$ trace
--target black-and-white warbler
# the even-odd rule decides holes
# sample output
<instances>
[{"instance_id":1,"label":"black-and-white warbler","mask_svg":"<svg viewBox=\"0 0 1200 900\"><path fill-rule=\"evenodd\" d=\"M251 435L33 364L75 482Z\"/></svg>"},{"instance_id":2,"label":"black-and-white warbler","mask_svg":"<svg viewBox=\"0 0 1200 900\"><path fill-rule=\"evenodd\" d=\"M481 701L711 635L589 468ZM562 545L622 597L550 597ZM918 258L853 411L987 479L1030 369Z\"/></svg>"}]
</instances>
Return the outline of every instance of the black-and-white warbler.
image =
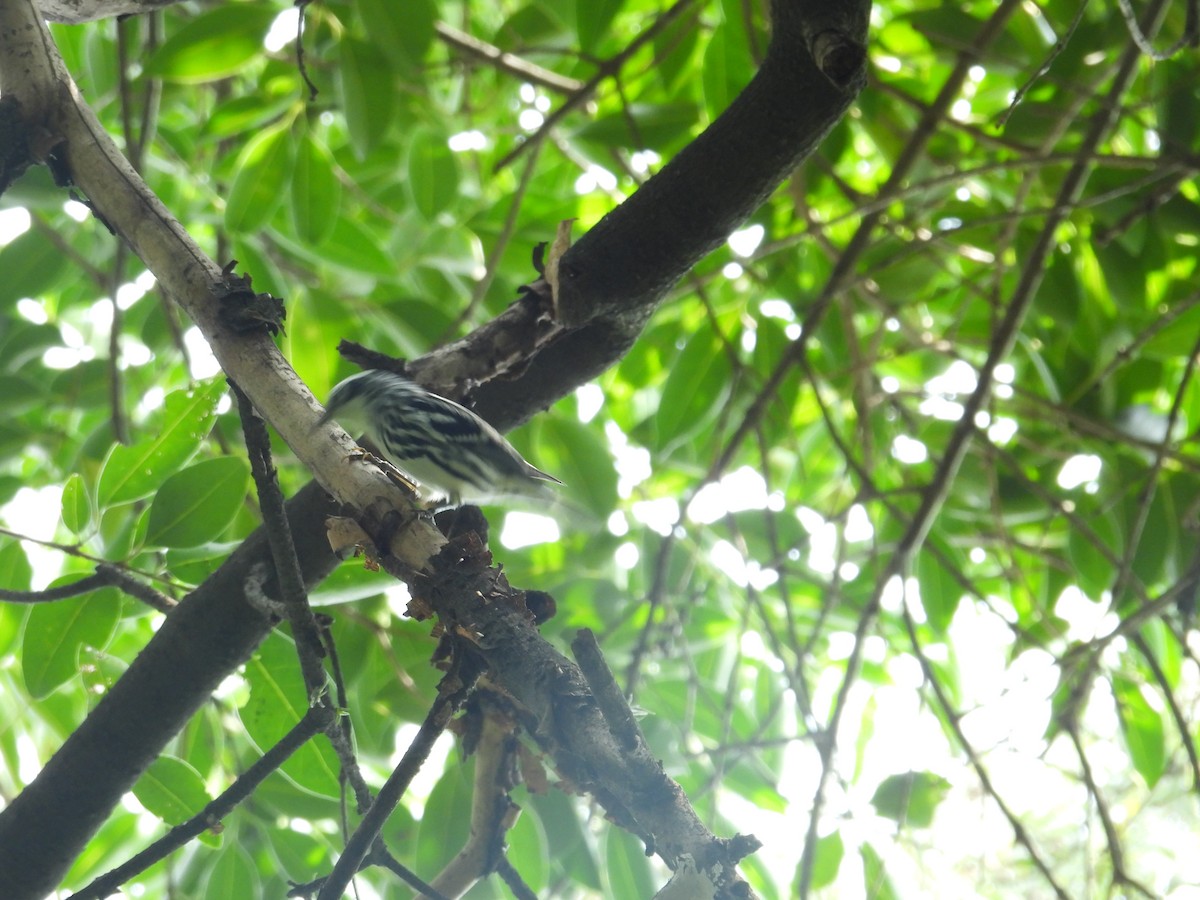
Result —
<instances>
[{"instance_id":1,"label":"black-and-white warbler","mask_svg":"<svg viewBox=\"0 0 1200 900\"><path fill-rule=\"evenodd\" d=\"M431 393L402 376L381 370L368 370L343 380L332 390L320 425L334 418L352 434L364 433L385 457L404 474L435 494L444 495L453 507L465 502L483 502L512 495L545 496L547 484L561 481L529 464L495 428L460 404Z\"/></svg>"}]
</instances>

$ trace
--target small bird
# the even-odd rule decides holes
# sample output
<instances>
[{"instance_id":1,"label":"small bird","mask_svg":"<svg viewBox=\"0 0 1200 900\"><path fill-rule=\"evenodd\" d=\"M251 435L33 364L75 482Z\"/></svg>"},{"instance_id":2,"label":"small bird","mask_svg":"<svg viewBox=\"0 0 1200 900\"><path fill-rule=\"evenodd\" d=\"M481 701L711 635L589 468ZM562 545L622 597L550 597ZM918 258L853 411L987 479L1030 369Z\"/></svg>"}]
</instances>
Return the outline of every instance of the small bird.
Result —
<instances>
[{"instance_id":1,"label":"small bird","mask_svg":"<svg viewBox=\"0 0 1200 900\"><path fill-rule=\"evenodd\" d=\"M495 428L460 404L429 392L403 376L375 368L349 377L334 387L318 426L334 418L352 433L364 433L390 462L419 485L445 496L451 508L466 502L486 502L505 495L546 496L547 483L563 483L527 462Z\"/></svg>"}]
</instances>

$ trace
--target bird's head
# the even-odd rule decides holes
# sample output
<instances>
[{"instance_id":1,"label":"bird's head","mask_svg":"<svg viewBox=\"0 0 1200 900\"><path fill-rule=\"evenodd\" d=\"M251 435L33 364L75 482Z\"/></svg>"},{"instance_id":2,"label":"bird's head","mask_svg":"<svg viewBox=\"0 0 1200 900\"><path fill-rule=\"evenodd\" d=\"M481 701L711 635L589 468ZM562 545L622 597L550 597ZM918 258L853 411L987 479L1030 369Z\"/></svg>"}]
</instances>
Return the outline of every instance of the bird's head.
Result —
<instances>
[{"instance_id":1,"label":"bird's head","mask_svg":"<svg viewBox=\"0 0 1200 900\"><path fill-rule=\"evenodd\" d=\"M326 402L326 409L315 427L319 427L335 419L349 432L357 434L367 430L371 402L381 391L386 390L388 380L400 377L376 370L368 370L345 379L333 388Z\"/></svg>"}]
</instances>

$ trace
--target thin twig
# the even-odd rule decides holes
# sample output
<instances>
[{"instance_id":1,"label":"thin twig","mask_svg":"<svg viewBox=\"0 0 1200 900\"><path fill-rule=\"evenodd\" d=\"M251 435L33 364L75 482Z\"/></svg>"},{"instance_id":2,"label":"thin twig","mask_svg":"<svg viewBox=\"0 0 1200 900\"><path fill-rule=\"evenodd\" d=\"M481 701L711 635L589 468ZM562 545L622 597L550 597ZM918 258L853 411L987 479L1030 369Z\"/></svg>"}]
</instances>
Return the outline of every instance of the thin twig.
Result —
<instances>
[{"instance_id":1,"label":"thin twig","mask_svg":"<svg viewBox=\"0 0 1200 900\"><path fill-rule=\"evenodd\" d=\"M106 563L98 563L95 573L70 584L40 591L19 591L0 589L0 600L11 602L29 604L55 601L81 595L106 586L112 586L164 613L168 613L176 606L176 602L166 595L133 578L114 565Z\"/></svg>"},{"instance_id":2,"label":"thin twig","mask_svg":"<svg viewBox=\"0 0 1200 900\"><path fill-rule=\"evenodd\" d=\"M1050 70L1054 62L1063 51L1078 28L1088 5L1088 0L1080 0L1075 14L1063 35L1057 38L1049 53L1034 74L1027 79L1014 94L1008 107L996 120L997 127L1003 129L1007 124L1010 118L1031 88Z\"/></svg>"},{"instance_id":3,"label":"thin twig","mask_svg":"<svg viewBox=\"0 0 1200 900\"><path fill-rule=\"evenodd\" d=\"M465 323L469 322L483 302L498 270L500 261L515 231L523 200L534 175L540 148L535 147L522 172L516 189L509 203L509 208L500 232L493 243L485 261L484 275L475 283L468 303L446 330L442 341L457 335L458 331Z\"/></svg>"},{"instance_id":4,"label":"thin twig","mask_svg":"<svg viewBox=\"0 0 1200 900\"><path fill-rule=\"evenodd\" d=\"M627 61L631 58L647 43L652 40L691 7L696 0L677 0L677 2L646 28L619 53L601 62L595 74L579 88L559 107L546 117L541 126L496 163L492 171L498 172L510 165L532 145L539 143L571 112L587 101L605 79L616 76Z\"/></svg>"},{"instance_id":5,"label":"thin twig","mask_svg":"<svg viewBox=\"0 0 1200 900\"><path fill-rule=\"evenodd\" d=\"M479 673L475 672L463 680L457 675L449 675L443 679L442 687L419 730L398 764L380 790L373 804L363 818L321 889L317 900L340 900L351 880L360 868L388 818L427 758L437 740L472 690Z\"/></svg>"},{"instance_id":6,"label":"thin twig","mask_svg":"<svg viewBox=\"0 0 1200 900\"><path fill-rule=\"evenodd\" d=\"M1117 4L1132 39L1142 53L1156 61L1164 61L1172 57L1186 46L1196 46L1200 38L1200 17L1198 0L1187 0L1187 13L1184 33L1174 44L1162 51L1155 49L1152 43L1153 31L1149 35L1140 25L1130 0L1117 0Z\"/></svg>"},{"instance_id":7,"label":"thin twig","mask_svg":"<svg viewBox=\"0 0 1200 900\"><path fill-rule=\"evenodd\" d=\"M283 738L261 757L224 792L189 820L171 829L167 834L121 865L98 878L73 896L74 900L101 900L116 892L118 887L183 846L207 830L216 828L221 821L241 803L269 776L278 770L291 755L323 728L322 722L315 709L310 709Z\"/></svg>"},{"instance_id":8,"label":"thin twig","mask_svg":"<svg viewBox=\"0 0 1200 900\"><path fill-rule=\"evenodd\" d=\"M572 95L582 90L585 83L540 66L514 54L503 51L493 45L441 21L435 23L435 33L447 45L465 54L484 61L498 70L506 72L532 84L565 94Z\"/></svg>"},{"instance_id":9,"label":"thin twig","mask_svg":"<svg viewBox=\"0 0 1200 900\"><path fill-rule=\"evenodd\" d=\"M981 758L961 728L961 717L953 706L935 668L929 660L920 642L906 601L903 607L903 621L912 647L924 674L925 682L929 685L942 712L942 721L954 732L956 743L963 749L985 792L994 802L1013 830L1016 841L1021 845L1043 877L1060 900L1069 900L1069 896L1056 880L1053 871L1037 850L1030 835L1019 817L1009 806L993 782Z\"/></svg>"}]
</instances>

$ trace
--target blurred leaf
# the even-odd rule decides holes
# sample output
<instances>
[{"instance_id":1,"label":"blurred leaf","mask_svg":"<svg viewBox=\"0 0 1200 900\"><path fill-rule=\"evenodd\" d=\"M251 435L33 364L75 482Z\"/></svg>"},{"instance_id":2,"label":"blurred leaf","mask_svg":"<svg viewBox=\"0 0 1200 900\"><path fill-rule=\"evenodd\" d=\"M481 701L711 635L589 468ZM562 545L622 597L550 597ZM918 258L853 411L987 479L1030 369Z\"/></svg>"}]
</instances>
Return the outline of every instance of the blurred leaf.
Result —
<instances>
[{"instance_id":1,"label":"blurred leaf","mask_svg":"<svg viewBox=\"0 0 1200 900\"><path fill-rule=\"evenodd\" d=\"M156 759L137 781L132 789L141 804L169 825L179 825L201 811L211 799L200 775L191 765L173 756L164 755Z\"/></svg>"},{"instance_id":2,"label":"blurred leaf","mask_svg":"<svg viewBox=\"0 0 1200 900\"><path fill-rule=\"evenodd\" d=\"M294 98L288 96L276 97L267 97L256 95L235 97L218 106L204 122L200 133L206 137L217 139L227 138L248 133L256 133L263 127L275 120L294 104Z\"/></svg>"},{"instance_id":3,"label":"blurred leaf","mask_svg":"<svg viewBox=\"0 0 1200 900\"><path fill-rule=\"evenodd\" d=\"M870 801L878 813L903 825L925 828L932 824L934 813L950 788L950 783L940 776L927 772L910 772L886 778L876 790Z\"/></svg>"},{"instance_id":4,"label":"blurred leaf","mask_svg":"<svg viewBox=\"0 0 1200 900\"><path fill-rule=\"evenodd\" d=\"M372 43L380 47L393 58L417 71L423 62L435 38L436 5L430 0L406 0L402 3L389 2L389 0L358 0L357 7L365 29L373 39Z\"/></svg>"},{"instance_id":5,"label":"blurred leaf","mask_svg":"<svg viewBox=\"0 0 1200 900\"><path fill-rule=\"evenodd\" d=\"M243 847L236 842L229 842L218 856L209 874L204 895L208 897L244 897L248 898L262 896L259 872L252 859Z\"/></svg>"},{"instance_id":6,"label":"blurred leaf","mask_svg":"<svg viewBox=\"0 0 1200 900\"><path fill-rule=\"evenodd\" d=\"M679 103L656 105L633 104L612 115L598 117L581 127L575 134L578 139L593 143L602 148L618 147L635 141L639 148L661 150L679 142L681 137L686 137L697 124L697 110L694 105Z\"/></svg>"},{"instance_id":7,"label":"blurred leaf","mask_svg":"<svg viewBox=\"0 0 1200 900\"><path fill-rule=\"evenodd\" d=\"M431 221L454 202L458 193L458 175L457 164L445 138L431 131L422 129L414 134L409 147L408 168L408 183L416 207L424 218Z\"/></svg>"},{"instance_id":8,"label":"blurred leaf","mask_svg":"<svg viewBox=\"0 0 1200 900\"><path fill-rule=\"evenodd\" d=\"M836 880L845 851L842 839L838 831L818 839L814 857L811 887L814 891L833 884Z\"/></svg>"},{"instance_id":9,"label":"blurred leaf","mask_svg":"<svg viewBox=\"0 0 1200 900\"><path fill-rule=\"evenodd\" d=\"M1145 302L1146 287L1145 268L1116 241L1095 247L1096 257L1104 274L1105 282L1114 301L1123 306L1139 307Z\"/></svg>"},{"instance_id":10,"label":"blurred leaf","mask_svg":"<svg viewBox=\"0 0 1200 900\"><path fill-rule=\"evenodd\" d=\"M62 516L64 524L77 536L83 536L91 530L93 513L87 489L81 476L77 473L73 473L68 478L64 486L62 498Z\"/></svg>"},{"instance_id":11,"label":"blurred leaf","mask_svg":"<svg viewBox=\"0 0 1200 900\"><path fill-rule=\"evenodd\" d=\"M32 568L20 543L3 537L0 541L0 587L7 590L25 591L29 590L32 574Z\"/></svg>"},{"instance_id":12,"label":"blurred leaf","mask_svg":"<svg viewBox=\"0 0 1200 900\"><path fill-rule=\"evenodd\" d=\"M546 835L537 816L528 811L521 815L516 824L508 833L507 840L509 847L507 854L515 870L521 873L522 879L536 895L543 896L549 879L549 856Z\"/></svg>"},{"instance_id":13,"label":"blurred leaf","mask_svg":"<svg viewBox=\"0 0 1200 900\"><path fill-rule=\"evenodd\" d=\"M673 364L662 391L658 413L655 419L657 442L660 447L669 447L695 433L716 416L730 392L732 369L724 345L707 322L691 336Z\"/></svg>"},{"instance_id":14,"label":"blurred leaf","mask_svg":"<svg viewBox=\"0 0 1200 900\"><path fill-rule=\"evenodd\" d=\"M307 248L314 257L358 274L387 278L397 274L397 261L380 243L376 236L365 226L342 217L336 220L330 235L319 245Z\"/></svg>"},{"instance_id":15,"label":"blurred leaf","mask_svg":"<svg viewBox=\"0 0 1200 900\"><path fill-rule=\"evenodd\" d=\"M193 547L220 537L246 499L250 473L248 462L230 456L202 461L168 478L156 494L150 508L147 539L153 545L165 547Z\"/></svg>"},{"instance_id":16,"label":"blurred leaf","mask_svg":"<svg viewBox=\"0 0 1200 900\"><path fill-rule=\"evenodd\" d=\"M896 891L883 859L880 855L870 844L865 843L860 846L859 850L862 861L864 882L866 886L866 897L870 900L899 900L900 895Z\"/></svg>"},{"instance_id":17,"label":"blurred leaf","mask_svg":"<svg viewBox=\"0 0 1200 900\"><path fill-rule=\"evenodd\" d=\"M617 501L617 474L607 447L592 428L562 417L549 417L540 425L539 436L543 444L552 446L559 451L555 456L552 474L565 483L559 490L580 502L598 517L605 517Z\"/></svg>"},{"instance_id":18,"label":"blurred leaf","mask_svg":"<svg viewBox=\"0 0 1200 900\"><path fill-rule=\"evenodd\" d=\"M1105 591L1112 587L1116 571L1110 559L1119 559L1123 549L1123 538L1115 516L1109 513L1086 517L1086 523L1102 546L1098 546L1082 529L1070 528L1068 532L1068 545L1069 555L1081 588L1085 594L1094 599L1100 598Z\"/></svg>"},{"instance_id":19,"label":"blurred leaf","mask_svg":"<svg viewBox=\"0 0 1200 900\"><path fill-rule=\"evenodd\" d=\"M234 233L260 230L285 198L285 187L291 179L293 162L293 136L289 126L281 125L263 130L247 144L238 158L236 173L226 202L225 213L225 225Z\"/></svg>"},{"instance_id":20,"label":"blurred leaf","mask_svg":"<svg viewBox=\"0 0 1200 900\"><path fill-rule=\"evenodd\" d=\"M360 158L364 158L379 145L389 128L396 109L394 95L387 84L390 68L387 58L376 45L347 37L341 43L340 83L344 115L354 149Z\"/></svg>"},{"instance_id":21,"label":"blurred leaf","mask_svg":"<svg viewBox=\"0 0 1200 900\"><path fill-rule=\"evenodd\" d=\"M941 635L945 634L964 594L963 587L951 572L931 552L925 551L918 556L917 571L921 601L929 620L930 625L937 634Z\"/></svg>"},{"instance_id":22,"label":"blurred leaf","mask_svg":"<svg viewBox=\"0 0 1200 900\"><path fill-rule=\"evenodd\" d=\"M1134 769L1140 774L1149 788L1154 788L1166 770L1165 729L1162 712L1154 709L1148 701L1142 688L1134 682L1118 677L1113 685L1121 727Z\"/></svg>"},{"instance_id":23,"label":"blurred leaf","mask_svg":"<svg viewBox=\"0 0 1200 900\"><path fill-rule=\"evenodd\" d=\"M610 897L652 897L656 890L643 844L635 837L620 829L608 829L604 840L607 883L606 895Z\"/></svg>"},{"instance_id":24,"label":"blurred leaf","mask_svg":"<svg viewBox=\"0 0 1200 900\"><path fill-rule=\"evenodd\" d=\"M1192 306L1176 316L1164 327L1157 331L1145 344L1142 351L1144 355L1152 358L1177 359L1191 353L1196 344L1197 336L1200 332L1200 306Z\"/></svg>"},{"instance_id":25,"label":"blurred leaf","mask_svg":"<svg viewBox=\"0 0 1200 900\"><path fill-rule=\"evenodd\" d=\"M439 871L461 848L470 834L471 787L468 773L461 767L456 766L443 773L430 794L428 808L438 810L439 814L422 817L419 824L414 857L422 871Z\"/></svg>"},{"instance_id":26,"label":"blurred leaf","mask_svg":"<svg viewBox=\"0 0 1200 900\"><path fill-rule=\"evenodd\" d=\"M655 36L654 45L657 57L656 73L663 82L664 87L670 94L677 87L693 62L693 56L699 43L699 33L688 21L681 21L672 24Z\"/></svg>"},{"instance_id":27,"label":"blurred leaf","mask_svg":"<svg viewBox=\"0 0 1200 900\"><path fill-rule=\"evenodd\" d=\"M607 34L612 21L624 4L624 0L575 0L575 11L580 48L587 52L595 52Z\"/></svg>"},{"instance_id":28,"label":"blurred leaf","mask_svg":"<svg viewBox=\"0 0 1200 900\"><path fill-rule=\"evenodd\" d=\"M248 3L235 3L218 7L202 13L168 37L145 64L146 76L190 84L216 80L236 74L252 61L264 56L263 39L277 12L271 6Z\"/></svg>"},{"instance_id":29,"label":"blurred leaf","mask_svg":"<svg viewBox=\"0 0 1200 900\"><path fill-rule=\"evenodd\" d=\"M738 27L727 22L715 30L704 53L702 75L705 101L710 118L714 118L722 113L753 76L754 68L746 47L744 37L737 33Z\"/></svg>"},{"instance_id":30,"label":"blurred leaf","mask_svg":"<svg viewBox=\"0 0 1200 900\"><path fill-rule=\"evenodd\" d=\"M1168 491L1158 490L1151 499L1149 509L1145 516L1140 538L1133 558L1132 571L1145 585L1155 585L1164 577L1167 559L1173 554L1178 532L1179 517Z\"/></svg>"},{"instance_id":31,"label":"blurred leaf","mask_svg":"<svg viewBox=\"0 0 1200 900\"><path fill-rule=\"evenodd\" d=\"M121 609L121 595L115 588L102 588L81 596L33 605L26 622L21 651L21 663L25 686L33 698L43 698L78 674L78 654L85 645L103 650L114 632ZM52 582L51 587L72 583L79 579L69 576Z\"/></svg>"},{"instance_id":32,"label":"blurred leaf","mask_svg":"<svg viewBox=\"0 0 1200 900\"><path fill-rule=\"evenodd\" d=\"M310 703L301 673L294 644L277 632L273 632L246 666L245 678L250 692L249 699L239 712L246 731L260 751L265 752L281 740L305 715ZM320 796L334 798L339 796L336 758L328 741L310 740L285 761L282 767L283 773L300 786Z\"/></svg>"},{"instance_id":33,"label":"blurred leaf","mask_svg":"<svg viewBox=\"0 0 1200 900\"><path fill-rule=\"evenodd\" d=\"M98 501L101 509L149 496L171 475L195 455L210 430L218 402L226 387L219 379L194 389L174 391L165 398L163 415L151 437L131 446L118 445L114 447L101 472L98 489Z\"/></svg>"},{"instance_id":34,"label":"blurred leaf","mask_svg":"<svg viewBox=\"0 0 1200 900\"><path fill-rule=\"evenodd\" d=\"M25 297L39 297L61 274L61 250L39 229L34 228L27 231L0 249L0 271L5 275L0 281L0 302L6 307Z\"/></svg>"},{"instance_id":35,"label":"blurred leaf","mask_svg":"<svg viewBox=\"0 0 1200 900\"><path fill-rule=\"evenodd\" d=\"M342 187L334 174L334 160L326 147L309 134L305 134L297 147L296 164L292 174L292 189L290 193L290 207L298 238L311 244L320 244L331 234L337 222Z\"/></svg>"},{"instance_id":36,"label":"blurred leaf","mask_svg":"<svg viewBox=\"0 0 1200 900\"><path fill-rule=\"evenodd\" d=\"M985 21L976 18L961 8L947 5L918 10L908 16L914 28L926 36L935 47L943 47L955 53L960 52L975 39L975 35L985 27ZM1026 55L1016 41L1009 34L1003 34L992 46L987 57L989 61L1010 63L1026 59Z\"/></svg>"}]
</instances>

